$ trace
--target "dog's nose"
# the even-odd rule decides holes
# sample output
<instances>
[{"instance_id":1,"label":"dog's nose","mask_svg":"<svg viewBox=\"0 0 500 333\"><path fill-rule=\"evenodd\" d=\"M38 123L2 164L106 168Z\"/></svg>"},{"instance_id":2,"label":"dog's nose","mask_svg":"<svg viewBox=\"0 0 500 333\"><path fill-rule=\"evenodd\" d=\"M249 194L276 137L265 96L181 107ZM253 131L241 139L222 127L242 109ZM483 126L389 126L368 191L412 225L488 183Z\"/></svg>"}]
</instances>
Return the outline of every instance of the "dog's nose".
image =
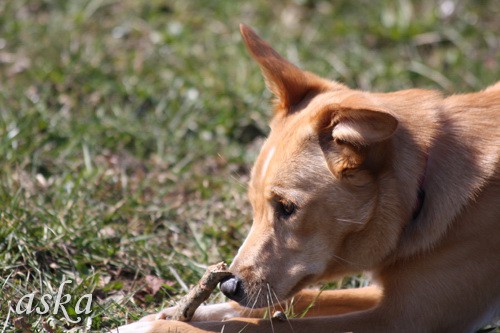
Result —
<instances>
[{"instance_id":1,"label":"dog's nose","mask_svg":"<svg viewBox=\"0 0 500 333\"><path fill-rule=\"evenodd\" d=\"M233 300L238 302L239 301L243 298L243 291L242 282L239 278L235 276L232 276L220 282L220 290L229 298Z\"/></svg>"}]
</instances>

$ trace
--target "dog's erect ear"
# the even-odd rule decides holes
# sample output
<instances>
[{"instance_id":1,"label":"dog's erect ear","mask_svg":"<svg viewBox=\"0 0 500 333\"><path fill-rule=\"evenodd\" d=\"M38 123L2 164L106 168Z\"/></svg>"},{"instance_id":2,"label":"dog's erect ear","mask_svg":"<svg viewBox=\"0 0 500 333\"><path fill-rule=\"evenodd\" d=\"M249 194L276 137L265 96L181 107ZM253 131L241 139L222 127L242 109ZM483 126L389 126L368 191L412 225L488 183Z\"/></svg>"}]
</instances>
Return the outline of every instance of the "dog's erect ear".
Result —
<instances>
[{"instance_id":1,"label":"dog's erect ear","mask_svg":"<svg viewBox=\"0 0 500 333\"><path fill-rule=\"evenodd\" d=\"M383 141L389 138L393 134L397 127L398 123L397 119L392 115L383 109L360 105L355 107L349 106L343 106L335 116L334 119L335 126L333 127L332 134L333 139L349 143L356 146L367 146L371 144Z\"/></svg>"},{"instance_id":2,"label":"dog's erect ear","mask_svg":"<svg viewBox=\"0 0 500 333\"><path fill-rule=\"evenodd\" d=\"M355 171L362 165L372 168L378 168L385 158L386 151L378 143L383 143L393 135L398 125L398 120L385 108L375 104L364 97L353 95L339 104L327 107L316 116L321 145L329 167L333 174L340 177L348 172Z\"/></svg>"},{"instance_id":3,"label":"dog's erect ear","mask_svg":"<svg viewBox=\"0 0 500 333\"><path fill-rule=\"evenodd\" d=\"M303 71L278 54L270 45L259 37L252 29L245 25L241 24L240 27L241 34L251 55L259 64L265 78L267 86L276 97L278 101L277 110L291 111L296 104L303 100L306 95L313 92L318 92L324 89L327 84L326 81L311 73Z\"/></svg>"}]
</instances>

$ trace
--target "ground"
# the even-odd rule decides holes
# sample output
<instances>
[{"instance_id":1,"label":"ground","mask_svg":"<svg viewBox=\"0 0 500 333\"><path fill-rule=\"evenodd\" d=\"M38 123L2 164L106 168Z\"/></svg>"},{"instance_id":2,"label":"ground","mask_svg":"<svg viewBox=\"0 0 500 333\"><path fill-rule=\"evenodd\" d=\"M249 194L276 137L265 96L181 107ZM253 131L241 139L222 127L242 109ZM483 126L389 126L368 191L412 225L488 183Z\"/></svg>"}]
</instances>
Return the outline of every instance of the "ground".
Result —
<instances>
[{"instance_id":1,"label":"ground","mask_svg":"<svg viewBox=\"0 0 500 333\"><path fill-rule=\"evenodd\" d=\"M251 223L251 211L245 195L249 171L268 128L270 94L265 89L261 74L244 49L238 29L239 22L251 25L279 51L301 67L361 89L387 91L413 87L438 89L446 93L480 90L498 79L500 56L500 7L496 1L408 0L388 1L256 1L64 0L0 0L0 328L3 332L22 331L104 330L129 322L174 303L202 274L206 265L233 258ZM73 298L66 306L67 312L20 315L12 311L22 296L35 292L33 306L39 305L42 294L56 294L64 278L72 280L63 291ZM77 324L76 300L91 292L93 313ZM364 278L354 277L325 287L363 284ZM223 300L219 293L211 301Z\"/></svg>"}]
</instances>

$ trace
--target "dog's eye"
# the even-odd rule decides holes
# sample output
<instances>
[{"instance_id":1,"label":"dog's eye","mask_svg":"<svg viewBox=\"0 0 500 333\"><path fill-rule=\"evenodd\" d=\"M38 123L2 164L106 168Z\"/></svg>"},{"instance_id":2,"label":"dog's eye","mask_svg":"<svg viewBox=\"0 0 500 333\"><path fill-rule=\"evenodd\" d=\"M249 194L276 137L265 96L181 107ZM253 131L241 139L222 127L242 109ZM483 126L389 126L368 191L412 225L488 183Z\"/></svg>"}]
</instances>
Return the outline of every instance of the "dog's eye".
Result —
<instances>
[{"instance_id":1,"label":"dog's eye","mask_svg":"<svg viewBox=\"0 0 500 333\"><path fill-rule=\"evenodd\" d=\"M276 211L279 217L283 218L287 218L294 214L296 210L296 205L291 202L282 200L280 200L276 202Z\"/></svg>"}]
</instances>

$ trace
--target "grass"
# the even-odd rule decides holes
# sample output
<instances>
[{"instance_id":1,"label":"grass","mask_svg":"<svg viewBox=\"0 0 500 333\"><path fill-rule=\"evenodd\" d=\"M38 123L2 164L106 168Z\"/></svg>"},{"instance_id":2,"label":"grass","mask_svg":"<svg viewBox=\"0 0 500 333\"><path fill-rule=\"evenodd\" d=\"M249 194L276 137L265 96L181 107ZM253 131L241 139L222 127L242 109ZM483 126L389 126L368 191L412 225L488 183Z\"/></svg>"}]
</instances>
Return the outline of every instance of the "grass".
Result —
<instances>
[{"instance_id":1,"label":"grass","mask_svg":"<svg viewBox=\"0 0 500 333\"><path fill-rule=\"evenodd\" d=\"M4 0L0 2L0 332L46 331L50 332L106 330L172 304L185 287L197 281L206 265L222 260L230 261L249 228L252 216L244 193L250 166L267 131L269 97L258 69L245 52L238 30L240 21L252 25L285 56L304 68L359 88L383 91L414 87L439 89L449 92L478 90L498 80L500 57L500 8L495 1L408 1L328 1L300 0L271 3L266 1L54 0ZM74 325L60 313L17 315L8 310L24 295L37 291L35 304L39 304L41 294L56 293L63 279L72 279L64 291L74 297L67 307L70 318L75 319L76 299L92 292L92 315ZM346 284L363 283L354 278ZM223 299L217 294L212 301Z\"/></svg>"}]
</instances>

